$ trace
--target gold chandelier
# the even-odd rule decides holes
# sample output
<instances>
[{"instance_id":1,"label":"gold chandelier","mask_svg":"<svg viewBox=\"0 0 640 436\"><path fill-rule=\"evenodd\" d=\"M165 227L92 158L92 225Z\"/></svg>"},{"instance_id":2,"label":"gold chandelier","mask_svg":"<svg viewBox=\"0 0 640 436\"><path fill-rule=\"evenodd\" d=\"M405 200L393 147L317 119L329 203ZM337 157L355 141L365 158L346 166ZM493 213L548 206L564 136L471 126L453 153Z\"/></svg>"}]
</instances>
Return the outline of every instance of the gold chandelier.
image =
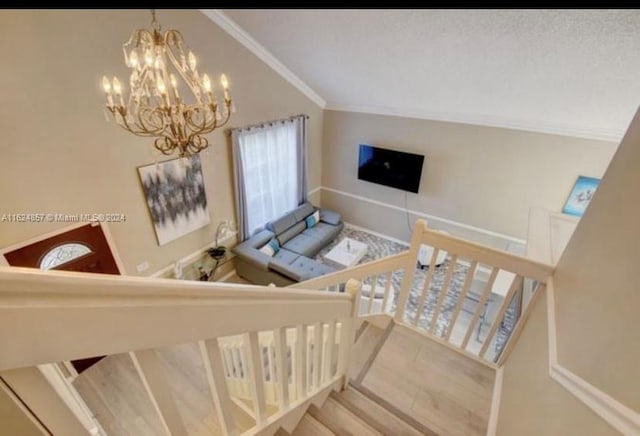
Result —
<instances>
[{"instance_id":1,"label":"gold chandelier","mask_svg":"<svg viewBox=\"0 0 640 436\"><path fill-rule=\"evenodd\" d=\"M220 81L224 92L223 103L219 106L210 76L198 73L196 56L187 46L181 33L173 28L163 33L155 17L155 10L152 10L152 30L139 29L134 32L128 42L123 45L125 63L131 70L129 81L131 91L128 97L124 96L123 84L115 76L111 82L105 75L101 81L108 100L106 106L118 125L137 136L156 137L153 146L165 155L170 155L177 149L180 157L188 157L201 151L209 145L207 138L203 136L226 124L234 110L226 76L222 73ZM187 86L181 88L179 78Z\"/></svg>"}]
</instances>

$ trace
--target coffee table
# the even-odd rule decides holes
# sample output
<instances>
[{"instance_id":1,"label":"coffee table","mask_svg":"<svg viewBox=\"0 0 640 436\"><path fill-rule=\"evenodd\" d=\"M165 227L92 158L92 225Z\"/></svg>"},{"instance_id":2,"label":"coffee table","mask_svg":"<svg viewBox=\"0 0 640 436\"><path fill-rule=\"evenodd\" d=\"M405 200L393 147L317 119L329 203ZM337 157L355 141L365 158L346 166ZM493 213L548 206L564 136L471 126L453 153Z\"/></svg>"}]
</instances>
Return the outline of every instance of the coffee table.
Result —
<instances>
[{"instance_id":1,"label":"coffee table","mask_svg":"<svg viewBox=\"0 0 640 436\"><path fill-rule=\"evenodd\" d=\"M359 241L354 240L350 238L344 238L324 256L324 260L329 264L338 268L347 268L356 265L365 255L368 249L367 245Z\"/></svg>"}]
</instances>

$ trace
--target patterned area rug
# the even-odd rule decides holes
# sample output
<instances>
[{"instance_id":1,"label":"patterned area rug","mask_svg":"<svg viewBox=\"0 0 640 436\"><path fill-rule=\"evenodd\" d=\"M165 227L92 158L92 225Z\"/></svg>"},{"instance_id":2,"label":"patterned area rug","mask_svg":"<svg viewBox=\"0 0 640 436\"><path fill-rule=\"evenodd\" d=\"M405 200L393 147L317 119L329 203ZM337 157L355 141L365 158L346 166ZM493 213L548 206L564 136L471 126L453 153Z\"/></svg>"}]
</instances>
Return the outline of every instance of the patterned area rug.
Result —
<instances>
[{"instance_id":1,"label":"patterned area rug","mask_svg":"<svg viewBox=\"0 0 640 436\"><path fill-rule=\"evenodd\" d=\"M408 250L408 246L375 235L368 232L349 227L345 227L334 241L316 256L317 261L322 262L325 254L346 237L365 243L368 247L367 253L358 264L362 264ZM440 314L436 322L436 335L440 336L444 335L462 288L467 273L469 268L465 264L456 263L450 286L443 301ZM451 259L448 257L442 265L436 268L431 281L424 307L419 316L418 327L425 329L430 329L434 312L439 298ZM409 323L413 322L419 310L418 305L428 271L428 267L421 269L417 264L405 314L405 321ZM500 350L504 345L515 322L515 310L510 308L499 330L495 344L496 350ZM403 272L395 272L392 276L392 284L395 291L391 310L395 310L403 276ZM476 307L477 300L468 297L463 307L463 311L467 311L469 318ZM487 320L483 325L485 335L491 322ZM378 286L385 286L384 277L379 277Z\"/></svg>"}]
</instances>

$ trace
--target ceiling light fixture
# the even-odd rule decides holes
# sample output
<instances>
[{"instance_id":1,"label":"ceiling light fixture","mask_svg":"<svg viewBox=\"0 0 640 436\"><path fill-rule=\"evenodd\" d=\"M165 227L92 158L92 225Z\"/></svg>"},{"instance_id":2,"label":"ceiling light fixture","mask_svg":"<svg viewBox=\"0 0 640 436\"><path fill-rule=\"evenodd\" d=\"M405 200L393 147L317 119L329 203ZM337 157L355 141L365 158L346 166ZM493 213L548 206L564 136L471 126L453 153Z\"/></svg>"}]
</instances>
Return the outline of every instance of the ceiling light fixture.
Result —
<instances>
[{"instance_id":1,"label":"ceiling light fixture","mask_svg":"<svg viewBox=\"0 0 640 436\"><path fill-rule=\"evenodd\" d=\"M122 83L115 76L111 82L107 76L103 77L102 84L107 100L106 106L118 125L137 136L156 137L153 146L165 155L170 155L177 150L180 157L187 157L200 152L209 145L207 138L203 136L226 124L234 110L227 77L222 73L220 80L224 95L222 104L218 104L210 76L198 73L196 56L187 46L182 35L178 30L172 29L162 32L160 24L156 21L155 10L151 10L152 18L152 30L139 29L134 32L128 42L123 45L125 63L131 70L129 81L131 92L126 98Z\"/></svg>"}]
</instances>

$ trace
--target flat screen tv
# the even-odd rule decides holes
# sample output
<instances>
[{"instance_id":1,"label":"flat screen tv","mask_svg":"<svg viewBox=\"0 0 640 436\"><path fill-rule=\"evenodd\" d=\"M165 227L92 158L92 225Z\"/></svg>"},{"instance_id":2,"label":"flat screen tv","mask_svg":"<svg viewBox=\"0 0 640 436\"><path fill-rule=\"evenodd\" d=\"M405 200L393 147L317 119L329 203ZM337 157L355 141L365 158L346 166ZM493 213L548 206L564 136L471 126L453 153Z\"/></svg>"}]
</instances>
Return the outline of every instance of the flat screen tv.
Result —
<instances>
[{"instance_id":1,"label":"flat screen tv","mask_svg":"<svg viewBox=\"0 0 640 436\"><path fill-rule=\"evenodd\" d=\"M361 144L359 147L358 179L367 181L415 193L418 193L424 159L424 156L416 154L375 147Z\"/></svg>"}]
</instances>

